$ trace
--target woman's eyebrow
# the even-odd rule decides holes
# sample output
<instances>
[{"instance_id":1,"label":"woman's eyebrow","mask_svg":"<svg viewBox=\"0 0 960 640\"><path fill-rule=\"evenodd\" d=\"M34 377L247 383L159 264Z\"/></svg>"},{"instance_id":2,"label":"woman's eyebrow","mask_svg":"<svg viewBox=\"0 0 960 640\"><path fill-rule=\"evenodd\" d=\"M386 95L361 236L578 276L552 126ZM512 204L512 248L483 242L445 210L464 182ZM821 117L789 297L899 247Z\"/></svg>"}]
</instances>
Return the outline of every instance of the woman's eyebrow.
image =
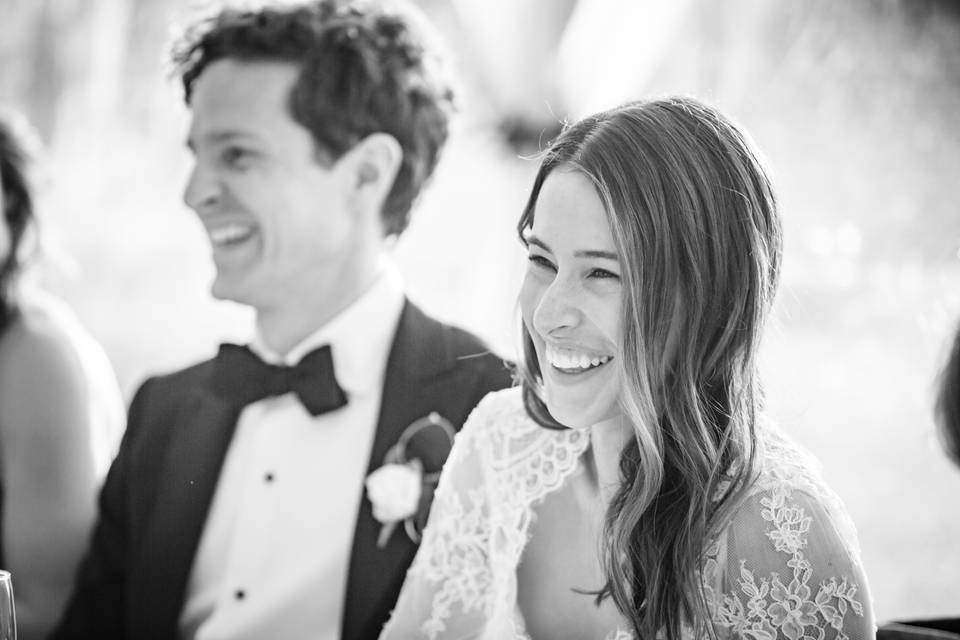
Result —
<instances>
[{"instance_id":1,"label":"woman's eyebrow","mask_svg":"<svg viewBox=\"0 0 960 640\"><path fill-rule=\"evenodd\" d=\"M578 250L573 254L578 257L595 258L605 259L613 261L619 261L619 257L617 253L603 250Z\"/></svg>"},{"instance_id":2,"label":"woman's eyebrow","mask_svg":"<svg viewBox=\"0 0 960 640\"><path fill-rule=\"evenodd\" d=\"M526 241L528 245L533 245L538 247L552 254L552 251L548 245L538 238L531 233L526 236Z\"/></svg>"},{"instance_id":3,"label":"woman's eyebrow","mask_svg":"<svg viewBox=\"0 0 960 640\"><path fill-rule=\"evenodd\" d=\"M619 257L617 253L604 250L590 250L585 249L574 251L574 257L592 258L596 258L609 260L619 262ZM528 245L533 245L538 247L549 253L554 253L547 244L532 234L528 234L525 239Z\"/></svg>"}]
</instances>

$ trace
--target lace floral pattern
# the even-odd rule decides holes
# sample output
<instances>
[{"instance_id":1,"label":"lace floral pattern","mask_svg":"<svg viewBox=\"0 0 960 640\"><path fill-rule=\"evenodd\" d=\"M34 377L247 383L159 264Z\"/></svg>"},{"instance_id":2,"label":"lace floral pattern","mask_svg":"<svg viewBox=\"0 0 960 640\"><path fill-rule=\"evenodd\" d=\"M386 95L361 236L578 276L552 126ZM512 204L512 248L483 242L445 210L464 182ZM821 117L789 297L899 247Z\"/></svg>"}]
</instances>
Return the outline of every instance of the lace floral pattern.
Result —
<instances>
[{"instance_id":1,"label":"lace floral pattern","mask_svg":"<svg viewBox=\"0 0 960 640\"><path fill-rule=\"evenodd\" d=\"M466 613L482 608L484 613L490 614L491 577L488 565L482 555L482 546L469 543L475 534L484 530L485 511L483 497L480 493L473 491L470 496L473 507L466 511L456 495L442 496L442 509L451 525L444 531L442 537L434 535L421 558L410 570L410 575L424 574L428 579L434 574L445 576L441 587L434 597L431 617L423 623L423 631L432 639L445 630L444 620L449 618L455 605L460 605ZM441 500L438 494L434 500Z\"/></svg>"},{"instance_id":2,"label":"lace floral pattern","mask_svg":"<svg viewBox=\"0 0 960 640\"><path fill-rule=\"evenodd\" d=\"M528 640L517 603L517 571L537 505L575 472L579 458L589 445L588 434L577 431L551 431L539 427L526 416L518 389L511 389L486 396L459 434L436 495L428 527L397 606L381 638ZM731 523L708 548L704 568L704 588L714 628L723 637L759 640L857 640L871 636L872 630L858 596L860 574L856 534L840 502L817 475L816 464L776 430L766 426L762 430L761 475ZM622 629L610 629L606 640L629 640L634 636ZM688 629L683 636L694 638Z\"/></svg>"},{"instance_id":3,"label":"lace floral pattern","mask_svg":"<svg viewBox=\"0 0 960 640\"><path fill-rule=\"evenodd\" d=\"M456 616L466 617L476 613L484 620L502 619L501 625L509 630L507 637L523 638L522 621L505 612L503 594L513 594L510 603L515 602L516 582L515 569L526 542L534 504L559 487L576 468L580 456L589 444L588 435L575 431L547 431L530 422L511 402L503 402L502 394L490 394L477 408L458 437L446 467L460 469L438 487L431 516L431 525L425 530L420 552L408 572L408 578L435 585L430 610L420 627L421 638L440 638L451 629L447 623ZM491 557L504 562L490 562Z\"/></svg>"},{"instance_id":4,"label":"lace floral pattern","mask_svg":"<svg viewBox=\"0 0 960 640\"><path fill-rule=\"evenodd\" d=\"M784 637L790 640L834 638L838 640L848 640L849 636L844 631L844 620L848 613L864 617L863 605L856 598L858 586L847 577L831 576L817 584L812 582L813 566L803 553L813 520L802 508L789 500L789 491L782 486L760 497L760 517L769 524L766 534L775 551L785 555L789 581L782 579L779 571L772 571L769 578L758 578L742 558L739 563L739 577L735 582L741 592L731 591L718 598L710 591L714 622L732 632L735 637L769 640ZM826 629L834 632L828 636ZM716 563L710 566L716 570Z\"/></svg>"},{"instance_id":5,"label":"lace floral pattern","mask_svg":"<svg viewBox=\"0 0 960 640\"><path fill-rule=\"evenodd\" d=\"M854 529L838 498L819 477L817 463L768 425L764 425L762 432L764 451L762 471L754 489L756 510L741 508L747 515L741 528L748 524L761 531L780 561L772 566L766 561L767 574L763 575L745 558L739 558L737 577L727 577L725 590L714 589L720 580L721 566L715 559L722 553L718 542L709 549L706 570L708 602L716 625L727 630L733 637L760 640L790 639L847 640L850 636L843 630L848 615L864 618L864 607L857 597L858 585L851 576L821 575L819 581L814 579L814 565L807 556L809 539L816 520L801 503L808 503L816 507L836 530L836 541L842 554L859 564L859 547Z\"/></svg>"}]
</instances>

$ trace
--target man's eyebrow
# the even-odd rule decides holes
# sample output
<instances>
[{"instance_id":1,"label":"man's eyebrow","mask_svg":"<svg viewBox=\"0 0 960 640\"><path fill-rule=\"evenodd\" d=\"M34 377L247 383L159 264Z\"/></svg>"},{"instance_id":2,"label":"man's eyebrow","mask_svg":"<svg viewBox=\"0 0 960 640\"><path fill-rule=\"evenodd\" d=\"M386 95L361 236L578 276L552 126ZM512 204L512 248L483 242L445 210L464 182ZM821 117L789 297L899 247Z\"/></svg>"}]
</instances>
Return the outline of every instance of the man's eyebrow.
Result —
<instances>
[{"instance_id":1,"label":"man's eyebrow","mask_svg":"<svg viewBox=\"0 0 960 640\"><path fill-rule=\"evenodd\" d=\"M604 250L585 250L576 250L574 254L576 257L604 259L619 262L619 257L617 253ZM525 238L528 245L534 245L550 253L553 253L548 245L534 235L530 234Z\"/></svg>"},{"instance_id":2,"label":"man's eyebrow","mask_svg":"<svg viewBox=\"0 0 960 640\"><path fill-rule=\"evenodd\" d=\"M255 135L245 132L237 130L223 130L203 134L199 136L191 136L187 138L186 143L187 148L191 150L195 150L196 143L196 139L202 139L210 143L217 143L234 140L241 139L252 141L259 139Z\"/></svg>"}]
</instances>

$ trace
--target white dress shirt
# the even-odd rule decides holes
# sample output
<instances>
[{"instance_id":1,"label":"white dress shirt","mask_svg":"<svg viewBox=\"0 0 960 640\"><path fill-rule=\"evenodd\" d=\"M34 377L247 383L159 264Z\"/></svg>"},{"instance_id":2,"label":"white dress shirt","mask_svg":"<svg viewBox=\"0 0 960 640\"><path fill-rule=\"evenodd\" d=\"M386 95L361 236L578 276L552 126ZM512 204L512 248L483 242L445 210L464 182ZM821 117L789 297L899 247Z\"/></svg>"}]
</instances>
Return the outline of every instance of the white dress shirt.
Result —
<instances>
[{"instance_id":1,"label":"white dress shirt","mask_svg":"<svg viewBox=\"0 0 960 640\"><path fill-rule=\"evenodd\" d=\"M386 362L404 300L401 278L395 270L387 267L370 289L354 303L283 357L270 353L258 339L250 347L267 361L292 365L315 347L330 343L337 380L349 399L347 406L313 418L292 393L251 404L242 411L221 472L195 558L180 619L181 638L189 640L337 639L339 635L353 535L380 406Z\"/></svg>"}]
</instances>

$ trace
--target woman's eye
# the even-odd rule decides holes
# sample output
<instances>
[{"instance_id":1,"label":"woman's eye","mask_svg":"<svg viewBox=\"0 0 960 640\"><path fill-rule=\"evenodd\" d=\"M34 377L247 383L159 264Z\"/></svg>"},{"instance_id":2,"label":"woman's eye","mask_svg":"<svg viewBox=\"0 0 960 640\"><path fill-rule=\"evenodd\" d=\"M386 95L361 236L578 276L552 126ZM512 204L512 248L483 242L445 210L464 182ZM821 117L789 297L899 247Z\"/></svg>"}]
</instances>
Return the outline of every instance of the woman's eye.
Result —
<instances>
[{"instance_id":1,"label":"woman's eye","mask_svg":"<svg viewBox=\"0 0 960 640\"><path fill-rule=\"evenodd\" d=\"M529 262L535 266L553 271L555 271L555 266L545 257L541 255L534 254L530 254L528 257Z\"/></svg>"},{"instance_id":2,"label":"woman's eye","mask_svg":"<svg viewBox=\"0 0 960 640\"><path fill-rule=\"evenodd\" d=\"M589 277L597 279L619 279L619 275L608 270L599 268L595 268L589 272Z\"/></svg>"}]
</instances>

